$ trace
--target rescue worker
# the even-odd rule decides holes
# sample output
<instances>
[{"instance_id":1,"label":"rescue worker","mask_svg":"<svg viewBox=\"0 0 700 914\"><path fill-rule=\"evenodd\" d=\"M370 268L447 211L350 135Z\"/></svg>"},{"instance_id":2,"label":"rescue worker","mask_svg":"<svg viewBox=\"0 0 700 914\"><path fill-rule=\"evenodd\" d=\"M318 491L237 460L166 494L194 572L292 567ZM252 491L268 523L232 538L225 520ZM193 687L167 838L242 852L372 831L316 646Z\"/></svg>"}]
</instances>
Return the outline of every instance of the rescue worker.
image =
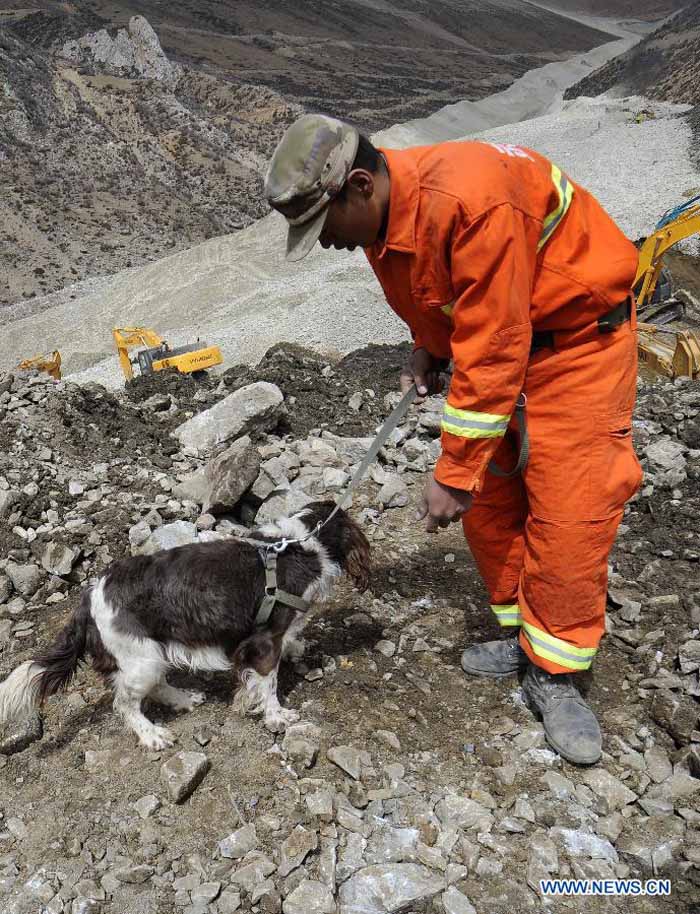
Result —
<instances>
[{"instance_id":1,"label":"rescue worker","mask_svg":"<svg viewBox=\"0 0 700 914\"><path fill-rule=\"evenodd\" d=\"M522 687L527 703L541 715L547 740L563 757L577 764L593 764L601 756L601 733L596 717L574 683L575 676L591 666L604 630L608 558L626 502L641 484L641 470L631 443L631 426L637 374L634 304L630 291L638 253L595 199L541 154L515 145L484 142L452 142L403 150L377 149L352 126L328 117L305 114L286 131L271 160L264 189L269 203L288 219L287 259L300 261L318 240L324 248L363 248L393 310L410 326L415 349L400 379L405 390L415 381L420 395L439 391L439 373L451 360L453 371L442 418L441 451L419 512L430 532L459 519L487 588L496 622L518 636L472 645L463 652L462 667L468 675L498 677L523 671ZM522 467L523 413L526 417L530 459Z\"/></svg>"}]
</instances>

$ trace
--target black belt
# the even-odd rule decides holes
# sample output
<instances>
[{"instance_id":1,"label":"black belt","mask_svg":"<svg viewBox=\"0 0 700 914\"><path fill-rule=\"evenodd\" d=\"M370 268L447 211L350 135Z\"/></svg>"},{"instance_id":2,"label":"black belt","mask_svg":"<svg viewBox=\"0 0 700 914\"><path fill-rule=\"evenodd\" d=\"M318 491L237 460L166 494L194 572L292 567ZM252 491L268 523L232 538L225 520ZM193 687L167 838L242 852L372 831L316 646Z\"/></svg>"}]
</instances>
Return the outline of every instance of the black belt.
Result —
<instances>
[{"instance_id":1,"label":"black belt","mask_svg":"<svg viewBox=\"0 0 700 914\"><path fill-rule=\"evenodd\" d=\"M604 334L613 332L631 318L632 308L632 299L629 295L623 302L607 313L597 319L597 329L599 333ZM562 331L533 331L530 351L531 355L540 350L546 348L555 349L555 334ZM577 331L567 331L573 333Z\"/></svg>"}]
</instances>

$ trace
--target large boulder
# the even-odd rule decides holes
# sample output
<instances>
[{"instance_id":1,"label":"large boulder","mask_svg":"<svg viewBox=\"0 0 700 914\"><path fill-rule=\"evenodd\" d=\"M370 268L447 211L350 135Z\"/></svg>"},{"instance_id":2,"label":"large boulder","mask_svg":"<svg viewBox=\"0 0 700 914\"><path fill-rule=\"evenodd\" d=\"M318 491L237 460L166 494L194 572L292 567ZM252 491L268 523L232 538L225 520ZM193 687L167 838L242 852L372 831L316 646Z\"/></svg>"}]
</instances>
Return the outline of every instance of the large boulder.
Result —
<instances>
[{"instance_id":1,"label":"large boulder","mask_svg":"<svg viewBox=\"0 0 700 914\"><path fill-rule=\"evenodd\" d=\"M258 477L260 465L260 456L249 436L244 436L233 443L229 448L206 467L205 475L208 485L208 490L203 506L203 512L216 515L229 512L235 507L243 495Z\"/></svg>"},{"instance_id":2,"label":"large boulder","mask_svg":"<svg viewBox=\"0 0 700 914\"><path fill-rule=\"evenodd\" d=\"M213 453L216 448L255 429L267 430L274 426L283 408L283 394L276 385L266 382L257 382L241 388L223 399L207 410L200 413L178 427L174 433L181 445L205 455Z\"/></svg>"}]
</instances>

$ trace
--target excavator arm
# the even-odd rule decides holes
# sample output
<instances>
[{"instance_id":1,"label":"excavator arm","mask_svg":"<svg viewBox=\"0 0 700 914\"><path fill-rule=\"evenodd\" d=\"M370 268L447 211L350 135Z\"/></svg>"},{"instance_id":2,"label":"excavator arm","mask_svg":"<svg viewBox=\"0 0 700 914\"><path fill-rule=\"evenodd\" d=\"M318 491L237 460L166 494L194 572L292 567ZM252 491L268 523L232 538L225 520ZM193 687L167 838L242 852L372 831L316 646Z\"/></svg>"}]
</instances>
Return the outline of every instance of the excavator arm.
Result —
<instances>
[{"instance_id":1,"label":"excavator arm","mask_svg":"<svg viewBox=\"0 0 700 914\"><path fill-rule=\"evenodd\" d=\"M137 346L149 348L155 348L163 345L163 340L156 332L148 328L140 327L118 327L113 329L113 334L123 372L127 381L133 379L133 369L128 353L130 349Z\"/></svg>"},{"instance_id":2,"label":"excavator arm","mask_svg":"<svg viewBox=\"0 0 700 914\"><path fill-rule=\"evenodd\" d=\"M21 361L17 367L21 370L33 370L46 372L52 377L57 380L61 380L61 356L59 351L55 351L49 356L40 355Z\"/></svg>"},{"instance_id":3,"label":"excavator arm","mask_svg":"<svg viewBox=\"0 0 700 914\"><path fill-rule=\"evenodd\" d=\"M634 285L637 297L637 307L640 311L652 298L662 269L664 253L680 241L700 232L700 195L690 200L678 207L660 221L655 230L644 242L641 249Z\"/></svg>"}]
</instances>

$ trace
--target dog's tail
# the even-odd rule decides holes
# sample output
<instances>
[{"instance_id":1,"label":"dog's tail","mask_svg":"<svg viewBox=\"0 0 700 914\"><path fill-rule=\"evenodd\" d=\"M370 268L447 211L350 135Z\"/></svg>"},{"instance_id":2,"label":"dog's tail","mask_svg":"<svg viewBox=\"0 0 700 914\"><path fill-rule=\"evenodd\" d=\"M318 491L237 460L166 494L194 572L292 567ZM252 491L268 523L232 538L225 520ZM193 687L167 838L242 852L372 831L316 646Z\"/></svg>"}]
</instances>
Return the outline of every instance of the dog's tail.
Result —
<instances>
[{"instance_id":1,"label":"dog's tail","mask_svg":"<svg viewBox=\"0 0 700 914\"><path fill-rule=\"evenodd\" d=\"M91 588L85 588L79 607L57 637L55 642L45 653L25 662L15 669L5 681L0 684L0 723L11 719L25 716L42 704L47 697L68 686L86 650L87 631L90 618Z\"/></svg>"}]
</instances>

